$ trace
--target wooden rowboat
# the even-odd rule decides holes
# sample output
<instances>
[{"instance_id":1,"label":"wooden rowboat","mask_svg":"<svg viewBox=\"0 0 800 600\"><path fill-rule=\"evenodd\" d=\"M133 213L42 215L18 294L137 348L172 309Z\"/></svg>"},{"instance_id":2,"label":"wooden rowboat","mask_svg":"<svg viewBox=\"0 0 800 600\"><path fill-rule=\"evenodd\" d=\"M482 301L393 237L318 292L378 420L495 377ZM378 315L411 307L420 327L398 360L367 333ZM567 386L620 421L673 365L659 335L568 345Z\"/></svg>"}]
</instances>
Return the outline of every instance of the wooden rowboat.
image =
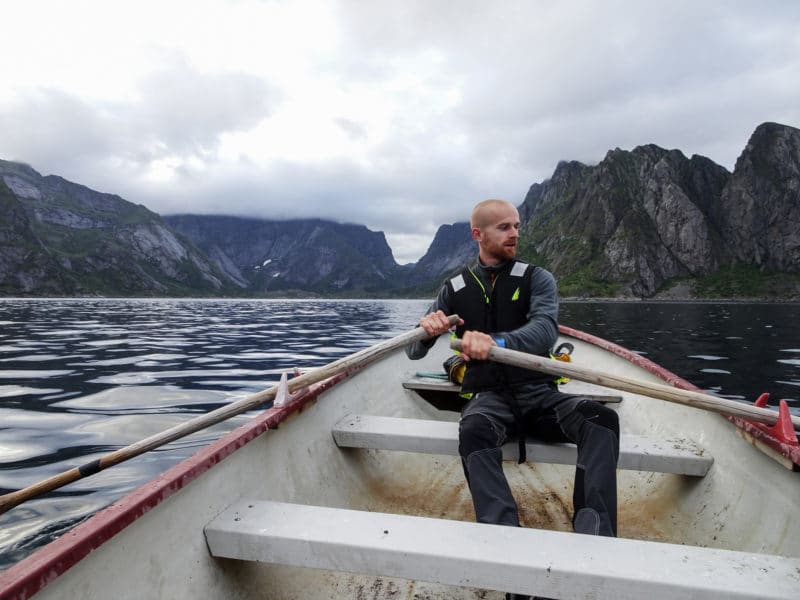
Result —
<instances>
[{"instance_id":1,"label":"wooden rowboat","mask_svg":"<svg viewBox=\"0 0 800 600\"><path fill-rule=\"evenodd\" d=\"M570 525L574 446L528 441L527 464L504 463L518 502L523 529L476 524L457 452L458 396L450 383L416 375L439 371L449 349L442 339L424 361L409 362L402 350L294 391L288 398L148 483L0 575L0 599L204 598L247 599L375 598L502 599L505 591L557 598L753 598L797 598L800 593L800 475L735 435L743 426L710 412L576 380L566 383L564 390L601 397L619 412L622 431L619 467L619 539L572 534ZM599 371L691 389L691 385L638 355L563 326L560 341L574 344L573 362ZM748 423L750 437L768 445L792 467L792 440L777 439L774 430ZM516 458L516 444L511 444L507 458Z\"/></svg>"}]
</instances>

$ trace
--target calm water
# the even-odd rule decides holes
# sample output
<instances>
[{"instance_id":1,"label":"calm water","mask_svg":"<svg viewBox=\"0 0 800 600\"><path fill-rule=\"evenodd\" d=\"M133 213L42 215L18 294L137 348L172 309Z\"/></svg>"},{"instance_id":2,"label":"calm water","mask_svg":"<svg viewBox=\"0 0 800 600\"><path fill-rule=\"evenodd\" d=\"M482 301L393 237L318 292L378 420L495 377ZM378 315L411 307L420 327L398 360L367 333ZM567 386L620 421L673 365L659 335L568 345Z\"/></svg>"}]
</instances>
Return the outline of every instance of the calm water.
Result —
<instances>
[{"instance_id":1,"label":"calm water","mask_svg":"<svg viewBox=\"0 0 800 600\"><path fill-rule=\"evenodd\" d=\"M0 299L0 494L25 487L278 382L281 372L324 364L412 328L429 301L137 300L26 300ZM645 355L706 390L729 398L753 400L761 391L771 392L774 398L787 398L796 413L800 407L800 305L599 303L563 303L560 322L614 341ZM17 561L34 549L224 433L253 417L245 414L13 509L0 517L0 570Z\"/></svg>"}]
</instances>

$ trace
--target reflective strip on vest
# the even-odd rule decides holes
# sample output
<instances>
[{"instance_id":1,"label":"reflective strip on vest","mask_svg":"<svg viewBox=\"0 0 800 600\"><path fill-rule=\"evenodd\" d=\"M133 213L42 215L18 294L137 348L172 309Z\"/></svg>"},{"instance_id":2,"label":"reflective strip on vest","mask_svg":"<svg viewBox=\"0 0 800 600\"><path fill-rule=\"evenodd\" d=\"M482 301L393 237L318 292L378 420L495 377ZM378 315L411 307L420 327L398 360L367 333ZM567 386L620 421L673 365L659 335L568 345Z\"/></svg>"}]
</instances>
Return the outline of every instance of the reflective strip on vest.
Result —
<instances>
[{"instance_id":1,"label":"reflective strip on vest","mask_svg":"<svg viewBox=\"0 0 800 600\"><path fill-rule=\"evenodd\" d=\"M517 261L511 271L510 276L518 277L522 277L525 273L526 270L529 265L523 262Z\"/></svg>"}]
</instances>

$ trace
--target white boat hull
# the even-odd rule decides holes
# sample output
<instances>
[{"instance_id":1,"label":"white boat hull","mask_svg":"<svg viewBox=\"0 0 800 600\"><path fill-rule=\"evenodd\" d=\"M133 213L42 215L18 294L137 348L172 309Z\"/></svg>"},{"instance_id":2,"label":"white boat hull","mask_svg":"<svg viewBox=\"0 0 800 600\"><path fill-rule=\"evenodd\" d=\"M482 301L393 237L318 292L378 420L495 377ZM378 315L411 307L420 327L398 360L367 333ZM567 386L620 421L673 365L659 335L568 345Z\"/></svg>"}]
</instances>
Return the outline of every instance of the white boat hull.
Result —
<instances>
[{"instance_id":1,"label":"white boat hull","mask_svg":"<svg viewBox=\"0 0 800 600\"><path fill-rule=\"evenodd\" d=\"M420 371L438 371L447 350L440 339L438 351L415 363L399 352L331 386L314 399L295 399L283 408L273 408L110 507L0 576L0 598L25 598L38 589L37 599L246 598L312 599L317 598L503 598L502 592L448 586L413 580L220 559L210 556L203 528L228 507L244 498L467 521L475 518L458 456L383 450L338 448L330 431L347 414L457 421L458 413L439 410L400 383ZM800 521L795 517L800 500L800 477L736 437L733 424L716 414L572 381L561 389L578 393L623 395L619 410L623 438L634 434L695 444L713 456L714 463L703 478L622 469L619 473L619 536L626 538L800 558ZM571 531L572 465L508 462L504 464L525 527L563 531ZM662 383L658 376L602 348L572 338L575 364Z\"/></svg>"}]
</instances>

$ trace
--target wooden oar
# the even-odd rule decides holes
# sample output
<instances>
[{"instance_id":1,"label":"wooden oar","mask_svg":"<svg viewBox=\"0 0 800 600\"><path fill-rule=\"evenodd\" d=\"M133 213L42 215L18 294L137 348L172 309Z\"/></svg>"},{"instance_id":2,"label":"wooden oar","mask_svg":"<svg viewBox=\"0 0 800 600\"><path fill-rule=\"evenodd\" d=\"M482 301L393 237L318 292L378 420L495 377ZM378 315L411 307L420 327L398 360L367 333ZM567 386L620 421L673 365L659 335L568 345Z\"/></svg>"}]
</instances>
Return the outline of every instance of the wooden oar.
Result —
<instances>
[{"instance_id":1,"label":"wooden oar","mask_svg":"<svg viewBox=\"0 0 800 600\"><path fill-rule=\"evenodd\" d=\"M566 376L577 380L711 411L722 414L741 417L774 426L778 419L778 411L758 407L698 392L676 388L665 384L654 383L618 375L611 374L568 363L508 349L493 347L489 353L489 359L509 365L542 372L556 376ZM461 340L455 339L450 342L453 349L461 350ZM791 416L792 422L795 428L800 428L800 416Z\"/></svg>"},{"instance_id":2,"label":"wooden oar","mask_svg":"<svg viewBox=\"0 0 800 600\"><path fill-rule=\"evenodd\" d=\"M0 515L25 501L83 478L171 442L250 410L255 409L267 402L275 399L280 385L276 385L266 390L257 393L117 450L89 463L66 471L23 489L0 496ZM293 392L341 373L348 370L359 368L409 344L430 337L421 326L410 331L370 347L294 378L288 381L288 391ZM460 320L456 314L447 318L452 326Z\"/></svg>"}]
</instances>

